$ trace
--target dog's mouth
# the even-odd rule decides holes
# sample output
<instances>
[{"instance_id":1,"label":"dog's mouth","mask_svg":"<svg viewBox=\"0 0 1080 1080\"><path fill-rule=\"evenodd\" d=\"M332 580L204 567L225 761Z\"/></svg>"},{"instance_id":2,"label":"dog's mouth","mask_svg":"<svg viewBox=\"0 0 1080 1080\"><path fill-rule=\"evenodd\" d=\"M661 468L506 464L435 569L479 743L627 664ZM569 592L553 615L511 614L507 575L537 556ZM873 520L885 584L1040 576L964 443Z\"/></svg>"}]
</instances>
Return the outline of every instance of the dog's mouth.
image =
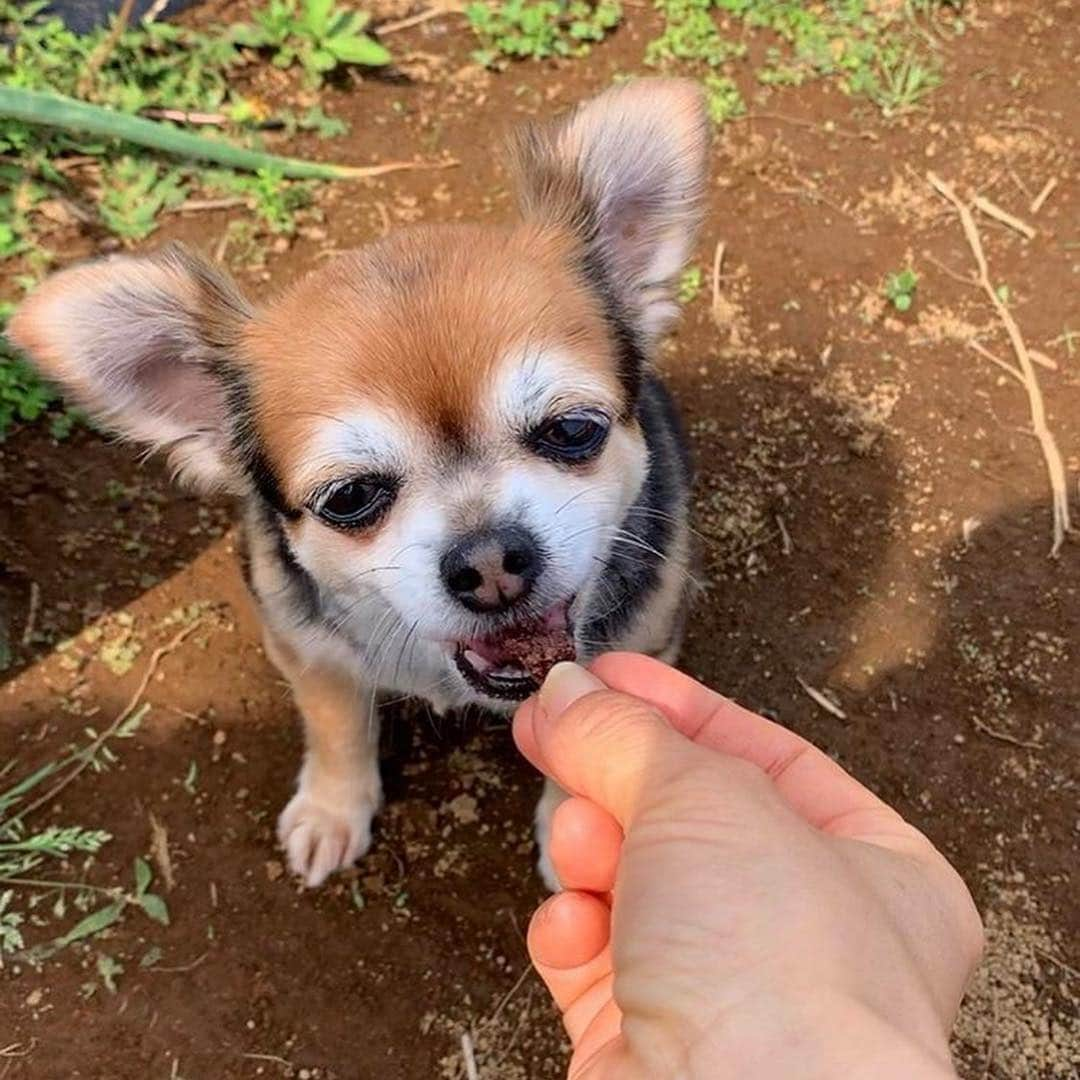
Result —
<instances>
[{"instance_id":1,"label":"dog's mouth","mask_svg":"<svg viewBox=\"0 0 1080 1080\"><path fill-rule=\"evenodd\" d=\"M454 648L454 659L457 669L472 688L490 698L520 702L536 691L555 663L576 659L576 649L566 601L549 608L542 616L509 626L491 635L457 642Z\"/></svg>"}]
</instances>

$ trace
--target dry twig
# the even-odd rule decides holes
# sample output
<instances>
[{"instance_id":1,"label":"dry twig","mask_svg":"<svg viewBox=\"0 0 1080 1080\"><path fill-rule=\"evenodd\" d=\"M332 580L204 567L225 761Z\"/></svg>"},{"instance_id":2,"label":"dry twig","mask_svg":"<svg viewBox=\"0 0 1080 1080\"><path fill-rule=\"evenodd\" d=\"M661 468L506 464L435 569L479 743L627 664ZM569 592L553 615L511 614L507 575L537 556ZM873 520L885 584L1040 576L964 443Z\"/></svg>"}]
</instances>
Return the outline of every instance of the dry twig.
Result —
<instances>
[{"instance_id":1,"label":"dry twig","mask_svg":"<svg viewBox=\"0 0 1080 1080\"><path fill-rule=\"evenodd\" d=\"M1037 231L1032 227L1018 218L999 207L988 199L977 194L972 199L973 205L990 217L1022 234L1028 239L1033 239Z\"/></svg>"},{"instance_id":2,"label":"dry twig","mask_svg":"<svg viewBox=\"0 0 1080 1080\"><path fill-rule=\"evenodd\" d=\"M782 553L786 556L790 555L794 549L792 539L782 516L776 514L776 522L780 532L782 549Z\"/></svg>"},{"instance_id":3,"label":"dry twig","mask_svg":"<svg viewBox=\"0 0 1080 1080\"><path fill-rule=\"evenodd\" d=\"M151 833L150 853L161 875L167 890L171 891L175 884L175 877L168 846L168 835L165 827L151 811L149 817Z\"/></svg>"},{"instance_id":4,"label":"dry twig","mask_svg":"<svg viewBox=\"0 0 1080 1080\"><path fill-rule=\"evenodd\" d=\"M1033 215L1038 213L1058 185L1058 181L1057 177L1051 177L1031 203L1029 210Z\"/></svg>"},{"instance_id":5,"label":"dry twig","mask_svg":"<svg viewBox=\"0 0 1080 1080\"><path fill-rule=\"evenodd\" d=\"M479 1080L479 1074L476 1062L472 1039L468 1031L462 1032L461 1039L461 1044L462 1054L466 1072L467 1080Z\"/></svg>"},{"instance_id":6,"label":"dry twig","mask_svg":"<svg viewBox=\"0 0 1080 1080\"><path fill-rule=\"evenodd\" d=\"M109 57L127 26L134 7L134 0L123 0L110 32L89 58L85 69L77 85L77 97L86 98L93 87L98 73Z\"/></svg>"},{"instance_id":7,"label":"dry twig","mask_svg":"<svg viewBox=\"0 0 1080 1080\"><path fill-rule=\"evenodd\" d=\"M973 725L976 730L996 740L1025 749L1040 750L1044 749L1044 744L1035 740L1023 740L1001 731L988 725L977 717L973 717Z\"/></svg>"},{"instance_id":8,"label":"dry twig","mask_svg":"<svg viewBox=\"0 0 1080 1080\"><path fill-rule=\"evenodd\" d=\"M374 27L379 36L404 30L436 18L463 13L463 8L455 4L443 4L410 16L380 24Z\"/></svg>"},{"instance_id":9,"label":"dry twig","mask_svg":"<svg viewBox=\"0 0 1080 1080\"><path fill-rule=\"evenodd\" d=\"M28 648L31 644L36 628L37 619L40 607L41 593L40 586L36 581L32 581L30 587L29 607L26 621L21 639L21 643L24 648Z\"/></svg>"},{"instance_id":10,"label":"dry twig","mask_svg":"<svg viewBox=\"0 0 1080 1080\"><path fill-rule=\"evenodd\" d=\"M714 322L718 322L718 311L720 303L720 281L726 245L725 241L718 241L715 249L712 270L712 295L711 312Z\"/></svg>"},{"instance_id":11,"label":"dry twig","mask_svg":"<svg viewBox=\"0 0 1080 1080\"><path fill-rule=\"evenodd\" d=\"M166 120L198 126L223 126L228 122L228 118L224 114L193 111L169 108L147 108L140 111L140 115L153 119Z\"/></svg>"},{"instance_id":12,"label":"dry twig","mask_svg":"<svg viewBox=\"0 0 1080 1080\"><path fill-rule=\"evenodd\" d=\"M970 209L961 200L953 187L932 172L927 174L927 180L940 195L952 204L958 215L977 266L979 283L989 298L1008 334L1019 364L1028 396L1032 427L1041 445L1052 490L1053 530L1051 557L1057 555L1071 527L1065 469L1056 441L1047 424L1044 400L1032 360L1016 321L993 287L983 246Z\"/></svg>"},{"instance_id":13,"label":"dry twig","mask_svg":"<svg viewBox=\"0 0 1080 1080\"><path fill-rule=\"evenodd\" d=\"M807 695L820 707L838 719L846 720L847 716L843 709L821 691L812 686L799 676L796 676L796 680Z\"/></svg>"},{"instance_id":14,"label":"dry twig","mask_svg":"<svg viewBox=\"0 0 1080 1080\"><path fill-rule=\"evenodd\" d=\"M1022 385L1024 385L1024 377L1021 371L1011 364L1000 359L991 352L976 339L970 339L968 342L969 347L999 367L1015 379Z\"/></svg>"}]
</instances>

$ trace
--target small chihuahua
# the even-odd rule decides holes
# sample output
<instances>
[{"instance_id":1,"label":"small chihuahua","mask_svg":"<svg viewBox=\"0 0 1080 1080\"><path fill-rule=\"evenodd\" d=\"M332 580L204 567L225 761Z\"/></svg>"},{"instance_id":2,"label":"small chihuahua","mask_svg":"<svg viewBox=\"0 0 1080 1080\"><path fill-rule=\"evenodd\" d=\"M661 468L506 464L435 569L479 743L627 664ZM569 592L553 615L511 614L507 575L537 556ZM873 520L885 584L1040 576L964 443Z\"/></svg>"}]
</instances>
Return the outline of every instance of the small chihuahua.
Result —
<instances>
[{"instance_id":1,"label":"small chihuahua","mask_svg":"<svg viewBox=\"0 0 1080 1080\"><path fill-rule=\"evenodd\" d=\"M651 368L650 353L678 311L672 295L698 223L707 171L708 121L694 83L647 79L618 85L551 124L527 127L513 142L511 159L520 192L521 221L505 227L453 225L410 228L338 258L302 279L263 308L254 308L219 270L177 245L148 256L117 256L63 270L30 295L10 322L9 336L67 393L118 434L167 451L178 475L206 490L225 490L242 498L247 579L263 620L267 653L291 683L306 731L306 753L297 788L277 826L291 869L313 887L366 852L381 798L376 695L419 695L437 711L472 703L507 712L537 689L535 666L522 661L522 636L583 660L621 648L674 658L688 601L688 453L672 403ZM550 817L564 794L549 785L536 812L541 872L550 888L559 887L545 852Z\"/></svg>"}]
</instances>

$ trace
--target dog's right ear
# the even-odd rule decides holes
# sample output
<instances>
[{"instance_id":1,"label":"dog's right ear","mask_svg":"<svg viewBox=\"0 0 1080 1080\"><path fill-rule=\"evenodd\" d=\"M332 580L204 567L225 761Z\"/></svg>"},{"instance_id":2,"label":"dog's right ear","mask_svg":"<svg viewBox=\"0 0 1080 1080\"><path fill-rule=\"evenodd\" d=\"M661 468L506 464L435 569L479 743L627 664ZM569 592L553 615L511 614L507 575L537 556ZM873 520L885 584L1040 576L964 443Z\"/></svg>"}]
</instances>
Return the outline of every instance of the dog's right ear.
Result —
<instances>
[{"instance_id":1,"label":"dog's right ear","mask_svg":"<svg viewBox=\"0 0 1080 1080\"><path fill-rule=\"evenodd\" d=\"M209 263L177 244L148 256L117 256L69 268L50 278L20 305L7 327L8 338L72 401L109 429L155 448L169 448L171 465L185 478L204 488L236 488L240 479L230 460L229 396L233 386L229 366L252 310L231 281Z\"/></svg>"}]
</instances>

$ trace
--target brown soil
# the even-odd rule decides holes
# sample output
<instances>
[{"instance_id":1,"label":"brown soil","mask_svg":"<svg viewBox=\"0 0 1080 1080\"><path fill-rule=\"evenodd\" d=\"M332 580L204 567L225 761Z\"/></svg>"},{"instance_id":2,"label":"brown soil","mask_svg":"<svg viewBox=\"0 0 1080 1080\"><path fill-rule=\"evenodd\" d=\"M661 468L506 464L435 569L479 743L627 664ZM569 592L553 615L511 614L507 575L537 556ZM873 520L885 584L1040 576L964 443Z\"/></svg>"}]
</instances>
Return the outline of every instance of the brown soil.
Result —
<instances>
[{"instance_id":1,"label":"brown soil","mask_svg":"<svg viewBox=\"0 0 1080 1080\"><path fill-rule=\"evenodd\" d=\"M727 243L716 328L706 285L662 361L693 428L700 471L696 524L706 537L707 593L698 606L683 663L693 674L810 737L928 832L963 872L987 918L991 946L957 1032L956 1047L965 1078L1076 1077L1080 1050L1079 818L1080 562L1075 541L1051 561L1048 483L1020 386L964 344L974 331L1001 360L1013 358L985 297L960 279L973 265L956 218L922 179L926 167L1032 221L1039 233L1032 242L984 217L980 222L995 282L1004 282L1027 342L1057 363L1038 371L1074 494L1080 462L1080 342L1061 335L1080 326L1080 99L1074 91L1080 24L1070 2L971 4L970 31L947 49L947 81L916 117L891 124L825 85L784 92L718 136L710 213L696 260L707 272L718 240ZM17 755L20 773L118 712L138 681L151 650L174 634L177 617L200 623L149 684L150 713L112 771L83 777L64 792L55 819L113 831L88 880L130 882L132 857L149 850L151 814L166 828L174 878L167 929L134 914L105 936L65 951L40 969L10 967L0 974L0 1077L465 1077L460 1034L471 1029L481 1078L559 1077L565 1053L552 1012L525 962L522 931L540 896L528 826L539 782L514 752L504 725L478 716L439 722L412 706L392 705L387 737L388 802L372 852L355 871L314 892L299 891L283 872L272 829L297 771L301 740L288 694L263 657L233 555L227 508L175 494L161 470L85 432L57 447L39 430L22 430L0 447L0 611L16 655L0 693L0 762ZM432 20L393 39L416 82L330 91L326 108L352 122L352 136L329 145L299 140L289 149L360 162L448 152L460 167L323 189L324 220L251 271L234 245L225 250L242 280L261 296L331 251L367 241L390 223L505 215L510 199L490 145L518 117L550 112L635 69L655 26L647 9L631 7L628 23L585 62L517 67L493 78L468 67L469 41L454 18ZM160 234L215 249L230 220L226 211L172 218ZM901 316L880 300L882 278L911 259L922 275L913 311ZM112 994L95 974L102 952L125 966ZM21 644L33 584L42 599L30 645ZM1051 175L1061 183L1037 216L1028 204ZM93 250L93 240L70 235L49 246L74 253ZM847 719L817 705L801 683L833 697Z\"/></svg>"}]
</instances>

